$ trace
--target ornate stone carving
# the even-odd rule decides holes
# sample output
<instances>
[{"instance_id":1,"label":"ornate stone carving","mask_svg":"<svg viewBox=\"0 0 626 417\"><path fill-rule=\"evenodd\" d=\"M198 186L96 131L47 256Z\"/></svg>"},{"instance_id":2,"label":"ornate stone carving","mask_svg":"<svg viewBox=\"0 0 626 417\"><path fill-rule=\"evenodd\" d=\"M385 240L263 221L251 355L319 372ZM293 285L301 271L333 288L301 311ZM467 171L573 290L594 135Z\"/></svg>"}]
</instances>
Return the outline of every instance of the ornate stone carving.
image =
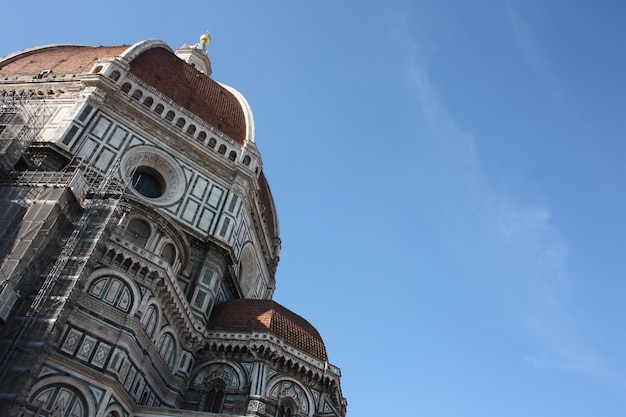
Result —
<instances>
[{"instance_id":1,"label":"ornate stone carving","mask_svg":"<svg viewBox=\"0 0 626 417\"><path fill-rule=\"evenodd\" d=\"M249 414L253 414L257 413L262 414L265 412L266 404L258 400L251 400L248 405L247 413Z\"/></svg>"}]
</instances>

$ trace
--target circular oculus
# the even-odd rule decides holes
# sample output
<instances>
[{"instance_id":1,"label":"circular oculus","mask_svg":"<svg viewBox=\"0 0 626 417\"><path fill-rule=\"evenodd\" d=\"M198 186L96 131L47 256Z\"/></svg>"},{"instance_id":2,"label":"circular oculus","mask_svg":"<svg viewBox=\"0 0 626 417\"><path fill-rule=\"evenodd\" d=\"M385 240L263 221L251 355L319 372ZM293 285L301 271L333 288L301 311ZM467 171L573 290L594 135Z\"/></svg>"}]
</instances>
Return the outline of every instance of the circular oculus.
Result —
<instances>
[{"instance_id":1,"label":"circular oculus","mask_svg":"<svg viewBox=\"0 0 626 417\"><path fill-rule=\"evenodd\" d=\"M184 192L185 184L183 170L174 159L159 149L148 146L139 146L129 150L123 157L121 163L122 178L134 193L149 200L152 204L163 205L179 200Z\"/></svg>"}]
</instances>

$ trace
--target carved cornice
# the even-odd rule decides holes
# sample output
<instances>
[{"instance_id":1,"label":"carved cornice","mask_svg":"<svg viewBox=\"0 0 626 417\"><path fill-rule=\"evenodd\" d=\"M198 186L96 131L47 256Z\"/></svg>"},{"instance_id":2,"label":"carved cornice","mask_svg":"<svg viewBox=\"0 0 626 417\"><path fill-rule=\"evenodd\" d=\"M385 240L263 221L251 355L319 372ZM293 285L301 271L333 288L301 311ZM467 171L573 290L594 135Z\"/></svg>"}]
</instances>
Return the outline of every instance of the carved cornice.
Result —
<instances>
[{"instance_id":1,"label":"carved cornice","mask_svg":"<svg viewBox=\"0 0 626 417\"><path fill-rule=\"evenodd\" d=\"M184 295L176 282L176 278L167 262L148 251L135 247L132 243L118 237L105 241L105 253L100 262L108 266L121 270L127 275L149 288L157 296L161 298L164 309L172 323L180 331L180 343L187 348L192 348L200 343L204 335L200 332L204 326L196 320ZM149 273L138 273L145 270Z\"/></svg>"},{"instance_id":2,"label":"carved cornice","mask_svg":"<svg viewBox=\"0 0 626 417\"><path fill-rule=\"evenodd\" d=\"M253 356L262 358L278 368L285 368L299 377L304 377L315 383L321 383L327 387L338 385L341 374L339 368L327 362L321 361L289 345L269 332L258 333L210 332L208 342L203 353L216 356L233 351L250 351Z\"/></svg>"}]
</instances>

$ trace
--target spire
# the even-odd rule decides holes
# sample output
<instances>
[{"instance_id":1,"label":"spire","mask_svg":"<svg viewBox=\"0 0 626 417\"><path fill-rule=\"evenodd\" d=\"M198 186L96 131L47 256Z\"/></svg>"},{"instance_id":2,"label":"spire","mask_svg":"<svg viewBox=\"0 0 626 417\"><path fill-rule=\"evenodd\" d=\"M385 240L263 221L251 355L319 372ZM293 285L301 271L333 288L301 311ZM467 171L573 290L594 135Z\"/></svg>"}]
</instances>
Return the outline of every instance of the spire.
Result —
<instances>
[{"instance_id":1,"label":"spire","mask_svg":"<svg viewBox=\"0 0 626 417\"><path fill-rule=\"evenodd\" d=\"M207 31L206 33L200 36L199 42L192 46L185 44L177 50L175 53L178 57L208 76L212 75L211 62L208 56L207 45L211 42L210 33Z\"/></svg>"}]
</instances>

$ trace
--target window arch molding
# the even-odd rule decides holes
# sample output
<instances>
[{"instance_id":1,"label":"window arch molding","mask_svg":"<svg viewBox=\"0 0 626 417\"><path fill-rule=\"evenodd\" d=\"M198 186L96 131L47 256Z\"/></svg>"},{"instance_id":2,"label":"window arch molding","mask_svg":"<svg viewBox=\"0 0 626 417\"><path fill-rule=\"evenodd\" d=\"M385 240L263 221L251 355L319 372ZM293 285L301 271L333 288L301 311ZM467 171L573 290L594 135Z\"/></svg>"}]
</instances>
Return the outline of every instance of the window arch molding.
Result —
<instances>
[{"instance_id":1,"label":"window arch molding","mask_svg":"<svg viewBox=\"0 0 626 417\"><path fill-rule=\"evenodd\" d=\"M164 260L170 264L173 268L176 264L176 261L178 257L178 252L179 250L173 242L168 240L164 240L158 247L156 251L160 256Z\"/></svg>"},{"instance_id":2,"label":"window arch molding","mask_svg":"<svg viewBox=\"0 0 626 417\"><path fill-rule=\"evenodd\" d=\"M154 233L154 228L151 222L147 219L141 216L134 216L130 217L124 226L124 233L128 236L132 238L135 242L146 249Z\"/></svg>"},{"instance_id":3,"label":"window arch molding","mask_svg":"<svg viewBox=\"0 0 626 417\"><path fill-rule=\"evenodd\" d=\"M49 389L60 388L66 388L76 392L84 402L85 407L85 411L84 415L78 417L87 417L96 415L96 404L92 394L89 389L78 382L74 379L63 376L52 376L41 380L34 384L28 396L28 403L36 408L40 405L34 403L38 395L39 395Z\"/></svg>"},{"instance_id":4,"label":"window arch molding","mask_svg":"<svg viewBox=\"0 0 626 417\"><path fill-rule=\"evenodd\" d=\"M134 90L131 96L134 99L139 100L142 98L143 94L143 90L139 88L138 88Z\"/></svg>"},{"instance_id":5,"label":"window arch molding","mask_svg":"<svg viewBox=\"0 0 626 417\"><path fill-rule=\"evenodd\" d=\"M291 398L300 409L294 411L293 416L298 416L303 414L309 417L313 417L315 409L314 405L315 402L309 389L293 378L284 376L279 376L269 381L266 396L273 399L278 405L285 398Z\"/></svg>"},{"instance_id":6,"label":"window arch molding","mask_svg":"<svg viewBox=\"0 0 626 417\"><path fill-rule=\"evenodd\" d=\"M203 411L207 412L216 413L221 413L223 409L224 402L226 395L228 386L226 382L222 379L218 377L211 380L207 382L206 387L207 393L203 399Z\"/></svg>"},{"instance_id":7,"label":"window arch molding","mask_svg":"<svg viewBox=\"0 0 626 417\"><path fill-rule=\"evenodd\" d=\"M161 325L161 321L162 313L158 303L154 302L150 302L146 307L143 312L140 320L145 331L149 339L152 341L156 340L155 335L159 334L159 330Z\"/></svg>"},{"instance_id":8,"label":"window arch molding","mask_svg":"<svg viewBox=\"0 0 626 417\"><path fill-rule=\"evenodd\" d=\"M155 346L160 356L172 372L176 371L179 361L180 352L179 345L176 334L172 326L168 325L159 330L155 338Z\"/></svg>"},{"instance_id":9,"label":"window arch molding","mask_svg":"<svg viewBox=\"0 0 626 417\"><path fill-rule=\"evenodd\" d=\"M88 292L96 280L109 276L115 278L123 282L130 290L132 298L132 304L129 310L126 314L133 315L136 313L141 299L141 294L138 287L135 285L134 281L119 272L118 270L110 268L102 268L102 269L95 270L87 281L85 288L85 292L89 294Z\"/></svg>"},{"instance_id":10,"label":"window arch molding","mask_svg":"<svg viewBox=\"0 0 626 417\"><path fill-rule=\"evenodd\" d=\"M250 381L248 381L247 374L237 363L221 359L196 364L197 371L194 372L191 378L191 384L195 386L202 386L206 383L218 377L218 374L221 375L221 379L226 381L226 390L240 390L249 385ZM230 374L230 377L224 376Z\"/></svg>"},{"instance_id":11,"label":"window arch molding","mask_svg":"<svg viewBox=\"0 0 626 417\"><path fill-rule=\"evenodd\" d=\"M280 399L278 405L276 417L294 417L298 416L300 409L298 405L294 399L289 396L285 396Z\"/></svg>"},{"instance_id":12,"label":"window arch molding","mask_svg":"<svg viewBox=\"0 0 626 417\"><path fill-rule=\"evenodd\" d=\"M121 74L119 71L115 70L114 70L110 73L109 78L111 78L115 82L119 80L121 76Z\"/></svg>"}]
</instances>

